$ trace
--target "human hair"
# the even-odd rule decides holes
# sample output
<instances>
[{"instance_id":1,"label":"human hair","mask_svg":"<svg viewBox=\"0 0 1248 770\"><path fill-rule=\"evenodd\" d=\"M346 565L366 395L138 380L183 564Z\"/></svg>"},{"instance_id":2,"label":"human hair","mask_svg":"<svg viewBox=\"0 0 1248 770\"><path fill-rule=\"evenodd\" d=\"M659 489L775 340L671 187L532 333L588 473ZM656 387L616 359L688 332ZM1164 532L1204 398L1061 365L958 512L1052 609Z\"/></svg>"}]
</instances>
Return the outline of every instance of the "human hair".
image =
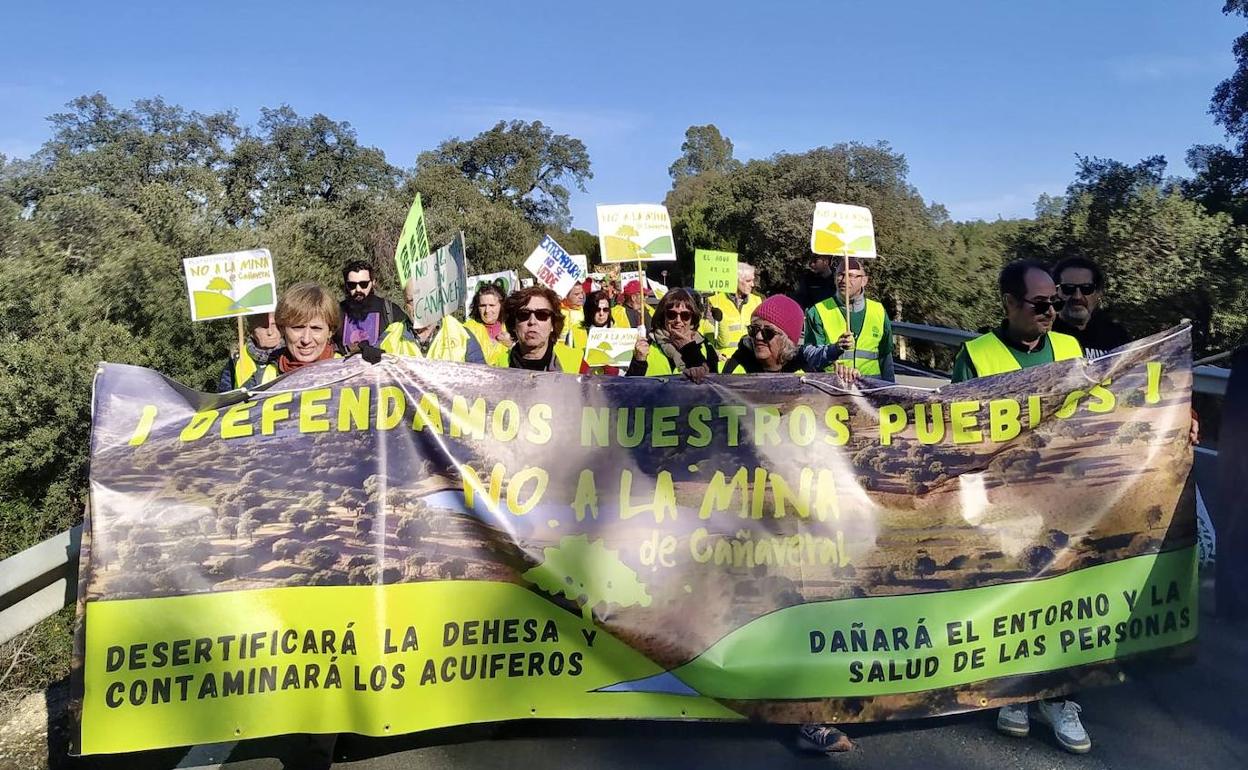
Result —
<instances>
[{"instance_id":1,"label":"human hair","mask_svg":"<svg viewBox=\"0 0 1248 770\"><path fill-rule=\"evenodd\" d=\"M495 295L498 299L500 306L500 310L505 301L505 297L503 291L496 284L489 283L479 285L474 295L470 315L473 320L483 323L480 313L479 304L480 298L484 295Z\"/></svg>"},{"instance_id":2,"label":"human hair","mask_svg":"<svg viewBox=\"0 0 1248 770\"><path fill-rule=\"evenodd\" d=\"M1060 283L1060 276L1063 271L1069 268L1084 269L1088 270L1092 273L1095 290L1103 288L1105 284L1105 277L1103 271L1093 260L1081 255L1073 255L1060 260L1053 268L1050 274L1054 281Z\"/></svg>"},{"instance_id":3,"label":"human hair","mask_svg":"<svg viewBox=\"0 0 1248 770\"><path fill-rule=\"evenodd\" d=\"M848 260L831 256L823 255L832 262L834 268L834 272L838 274L842 272L846 269L846 262L848 262L848 269L862 271L865 275L868 272L864 261L856 257L849 257Z\"/></svg>"},{"instance_id":4,"label":"human hair","mask_svg":"<svg viewBox=\"0 0 1248 770\"><path fill-rule=\"evenodd\" d=\"M1007 294L1021 300L1026 294L1026 274L1033 270L1037 270L1047 275L1048 271L1045 265L1038 261L1030 259L1012 261L1003 267L999 275L998 284L1001 294Z\"/></svg>"},{"instance_id":5,"label":"human hair","mask_svg":"<svg viewBox=\"0 0 1248 770\"><path fill-rule=\"evenodd\" d=\"M318 319L324 320L332 332L337 332L341 324L341 313L338 302L324 287L314 282L301 282L288 287L279 300L275 312L275 321L280 328L302 325Z\"/></svg>"},{"instance_id":6,"label":"human hair","mask_svg":"<svg viewBox=\"0 0 1248 770\"><path fill-rule=\"evenodd\" d=\"M375 280L375 271L373 266L369 261L362 259L353 259L346 264L342 270L342 279L345 284L348 274L352 272L356 272L365 271L369 272L370 280Z\"/></svg>"},{"instance_id":7,"label":"human hair","mask_svg":"<svg viewBox=\"0 0 1248 770\"><path fill-rule=\"evenodd\" d=\"M701 304L694 294L684 288L677 288L670 291L660 300L655 309L653 321L653 327L663 329L666 325L666 314L674 305L683 303L688 306L693 315L691 326L694 330L699 327L702 317L702 309Z\"/></svg>"},{"instance_id":8,"label":"human hair","mask_svg":"<svg viewBox=\"0 0 1248 770\"><path fill-rule=\"evenodd\" d=\"M593 327L593 320L596 313L599 302L605 299L610 307L610 298L608 294L605 290L598 290L587 293L583 306L583 317L581 323L582 327L587 329ZM612 318L609 309L608 314L608 326L612 326Z\"/></svg>"},{"instance_id":9,"label":"human hair","mask_svg":"<svg viewBox=\"0 0 1248 770\"><path fill-rule=\"evenodd\" d=\"M544 298L549 304L553 314L551 343L562 335L565 321L565 317L561 311L559 298L553 290L545 286L534 285L512 292L504 302L504 322L508 332L515 338L519 338L515 331L516 323L516 314L528 304L529 300L535 297Z\"/></svg>"},{"instance_id":10,"label":"human hair","mask_svg":"<svg viewBox=\"0 0 1248 770\"><path fill-rule=\"evenodd\" d=\"M754 265L741 261L738 263L737 270L738 278L747 274L753 275L756 273L756 269Z\"/></svg>"}]
</instances>

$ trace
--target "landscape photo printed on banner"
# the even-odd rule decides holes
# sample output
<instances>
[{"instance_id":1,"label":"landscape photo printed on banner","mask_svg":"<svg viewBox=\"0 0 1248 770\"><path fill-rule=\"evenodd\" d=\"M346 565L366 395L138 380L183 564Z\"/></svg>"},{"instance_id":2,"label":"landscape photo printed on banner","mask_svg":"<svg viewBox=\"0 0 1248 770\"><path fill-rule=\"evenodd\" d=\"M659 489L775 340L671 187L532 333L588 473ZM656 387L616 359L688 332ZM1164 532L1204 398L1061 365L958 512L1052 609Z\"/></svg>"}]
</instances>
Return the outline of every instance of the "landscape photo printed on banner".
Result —
<instances>
[{"instance_id":1,"label":"landscape photo printed on banner","mask_svg":"<svg viewBox=\"0 0 1248 770\"><path fill-rule=\"evenodd\" d=\"M1095 361L1066 361L927 391L910 387L844 392L833 375L718 377L701 386L679 378L577 377L387 357L374 366L356 357L308 366L248 395L194 393L150 370L105 363L97 376L93 412L90 513L83 539L74 689L81 706L76 747L88 755L297 732L390 735L451 725L531 717L758 720L833 723L932 716L1050 697L1119 680L1136 665L1189 655L1197 621L1194 496L1190 479L1190 331L1182 326Z\"/></svg>"}]
</instances>

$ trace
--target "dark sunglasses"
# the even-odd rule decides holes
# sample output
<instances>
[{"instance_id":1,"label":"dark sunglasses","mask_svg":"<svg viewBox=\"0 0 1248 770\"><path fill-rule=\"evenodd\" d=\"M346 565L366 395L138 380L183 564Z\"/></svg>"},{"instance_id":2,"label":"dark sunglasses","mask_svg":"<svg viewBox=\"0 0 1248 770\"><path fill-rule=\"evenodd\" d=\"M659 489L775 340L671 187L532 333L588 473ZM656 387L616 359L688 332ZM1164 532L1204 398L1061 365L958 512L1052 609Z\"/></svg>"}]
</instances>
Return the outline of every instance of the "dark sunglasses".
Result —
<instances>
[{"instance_id":1,"label":"dark sunglasses","mask_svg":"<svg viewBox=\"0 0 1248 770\"><path fill-rule=\"evenodd\" d=\"M1050 308L1060 312L1066 303L1063 299L1048 299L1034 300L1022 299L1023 302L1032 306L1036 315L1045 315L1049 312Z\"/></svg>"},{"instance_id":2,"label":"dark sunglasses","mask_svg":"<svg viewBox=\"0 0 1248 770\"><path fill-rule=\"evenodd\" d=\"M611 309L610 305L599 305L595 312L600 313L609 313Z\"/></svg>"},{"instance_id":3,"label":"dark sunglasses","mask_svg":"<svg viewBox=\"0 0 1248 770\"><path fill-rule=\"evenodd\" d=\"M666 315L669 320L679 320L687 323L692 321L693 317L693 313L686 310L682 310L678 311L669 311Z\"/></svg>"},{"instance_id":4,"label":"dark sunglasses","mask_svg":"<svg viewBox=\"0 0 1248 770\"><path fill-rule=\"evenodd\" d=\"M518 322L525 322L529 321L531 317L535 317L538 322L549 322L554 315L553 311L546 309L535 309L523 308L516 311L515 315Z\"/></svg>"},{"instance_id":5,"label":"dark sunglasses","mask_svg":"<svg viewBox=\"0 0 1248 770\"><path fill-rule=\"evenodd\" d=\"M348 289L352 289L357 287L361 289L367 289L371 283L371 280L365 280L361 281L346 281L345 284Z\"/></svg>"},{"instance_id":6,"label":"dark sunglasses","mask_svg":"<svg viewBox=\"0 0 1248 770\"><path fill-rule=\"evenodd\" d=\"M1085 297L1099 290L1099 287L1094 283L1059 283L1058 287L1062 294L1072 298L1076 290L1080 291Z\"/></svg>"},{"instance_id":7,"label":"dark sunglasses","mask_svg":"<svg viewBox=\"0 0 1248 770\"><path fill-rule=\"evenodd\" d=\"M749 338L761 337L763 342L768 343L779 333L776 329L759 325L750 325L747 329L747 334Z\"/></svg>"}]
</instances>

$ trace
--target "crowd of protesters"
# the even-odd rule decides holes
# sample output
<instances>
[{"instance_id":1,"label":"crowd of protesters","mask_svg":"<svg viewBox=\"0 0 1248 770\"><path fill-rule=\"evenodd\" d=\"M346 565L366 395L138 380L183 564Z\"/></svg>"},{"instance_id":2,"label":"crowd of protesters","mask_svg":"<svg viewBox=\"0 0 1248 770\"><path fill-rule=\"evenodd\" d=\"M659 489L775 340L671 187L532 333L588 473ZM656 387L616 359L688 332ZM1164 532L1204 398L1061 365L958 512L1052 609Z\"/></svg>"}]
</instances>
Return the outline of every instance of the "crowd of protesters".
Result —
<instances>
[{"instance_id":1,"label":"crowd of protesters","mask_svg":"<svg viewBox=\"0 0 1248 770\"><path fill-rule=\"evenodd\" d=\"M219 390L256 387L303 366L356 353L374 364L387 355L582 375L682 377L701 384L711 375L834 372L847 387L867 378L889 383L895 380L892 322L883 304L869 296L867 264L856 259L840 260L814 255L794 296L756 294L756 269L740 262L736 291L705 296L681 287L653 297L644 281L634 280L621 287L610 281L585 280L562 298L545 286L530 286L508 293L492 283L477 288L463 322L450 315L418 329L409 318L416 300L405 286L406 311L378 293L374 266L358 259L344 266L341 301L317 283L298 283L281 295L275 312L247 317L245 342L220 373ZM952 382L1002 374L1056 361L1097 356L1130 342L1127 332L1100 309L1105 289L1105 273L1092 261L1076 255L1050 267L1029 260L1007 264L998 277L1003 318L1000 325L965 343L954 362ZM1088 752L1092 744L1073 701L1060 699L1035 702L1038 720L1051 726L1060 745L1074 753ZM595 328L634 328L638 334L628 366L590 365L585 354ZM808 750L834 752L853 746L846 734L830 725L803 725L797 742ZM1022 737L1029 733L1031 714L1028 703L1000 708L996 725L1005 734Z\"/></svg>"}]
</instances>

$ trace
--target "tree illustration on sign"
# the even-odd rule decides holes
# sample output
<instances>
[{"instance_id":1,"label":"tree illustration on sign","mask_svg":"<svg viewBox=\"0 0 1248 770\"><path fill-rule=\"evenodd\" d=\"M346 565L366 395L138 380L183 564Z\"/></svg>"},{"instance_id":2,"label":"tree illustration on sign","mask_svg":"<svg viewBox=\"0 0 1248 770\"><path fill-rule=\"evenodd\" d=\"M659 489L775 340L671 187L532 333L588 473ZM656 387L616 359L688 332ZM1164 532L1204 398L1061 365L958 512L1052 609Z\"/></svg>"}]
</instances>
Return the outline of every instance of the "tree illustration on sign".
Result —
<instances>
[{"instance_id":1,"label":"tree illustration on sign","mask_svg":"<svg viewBox=\"0 0 1248 770\"><path fill-rule=\"evenodd\" d=\"M581 601L582 618L588 623L593 623L593 607L605 603L612 603L622 606L650 606L651 598L634 570L619 559L618 551L607 549L601 539L590 542L584 534L562 538L557 546L543 549L543 562L526 571L523 577L551 595L561 594L573 601Z\"/></svg>"},{"instance_id":2,"label":"tree illustration on sign","mask_svg":"<svg viewBox=\"0 0 1248 770\"><path fill-rule=\"evenodd\" d=\"M195 290L193 294L193 300L195 304L198 317L202 319L222 316L230 312L236 304L234 299L227 292L233 291L233 286L230 281L220 276L212 278L202 290Z\"/></svg>"}]
</instances>

